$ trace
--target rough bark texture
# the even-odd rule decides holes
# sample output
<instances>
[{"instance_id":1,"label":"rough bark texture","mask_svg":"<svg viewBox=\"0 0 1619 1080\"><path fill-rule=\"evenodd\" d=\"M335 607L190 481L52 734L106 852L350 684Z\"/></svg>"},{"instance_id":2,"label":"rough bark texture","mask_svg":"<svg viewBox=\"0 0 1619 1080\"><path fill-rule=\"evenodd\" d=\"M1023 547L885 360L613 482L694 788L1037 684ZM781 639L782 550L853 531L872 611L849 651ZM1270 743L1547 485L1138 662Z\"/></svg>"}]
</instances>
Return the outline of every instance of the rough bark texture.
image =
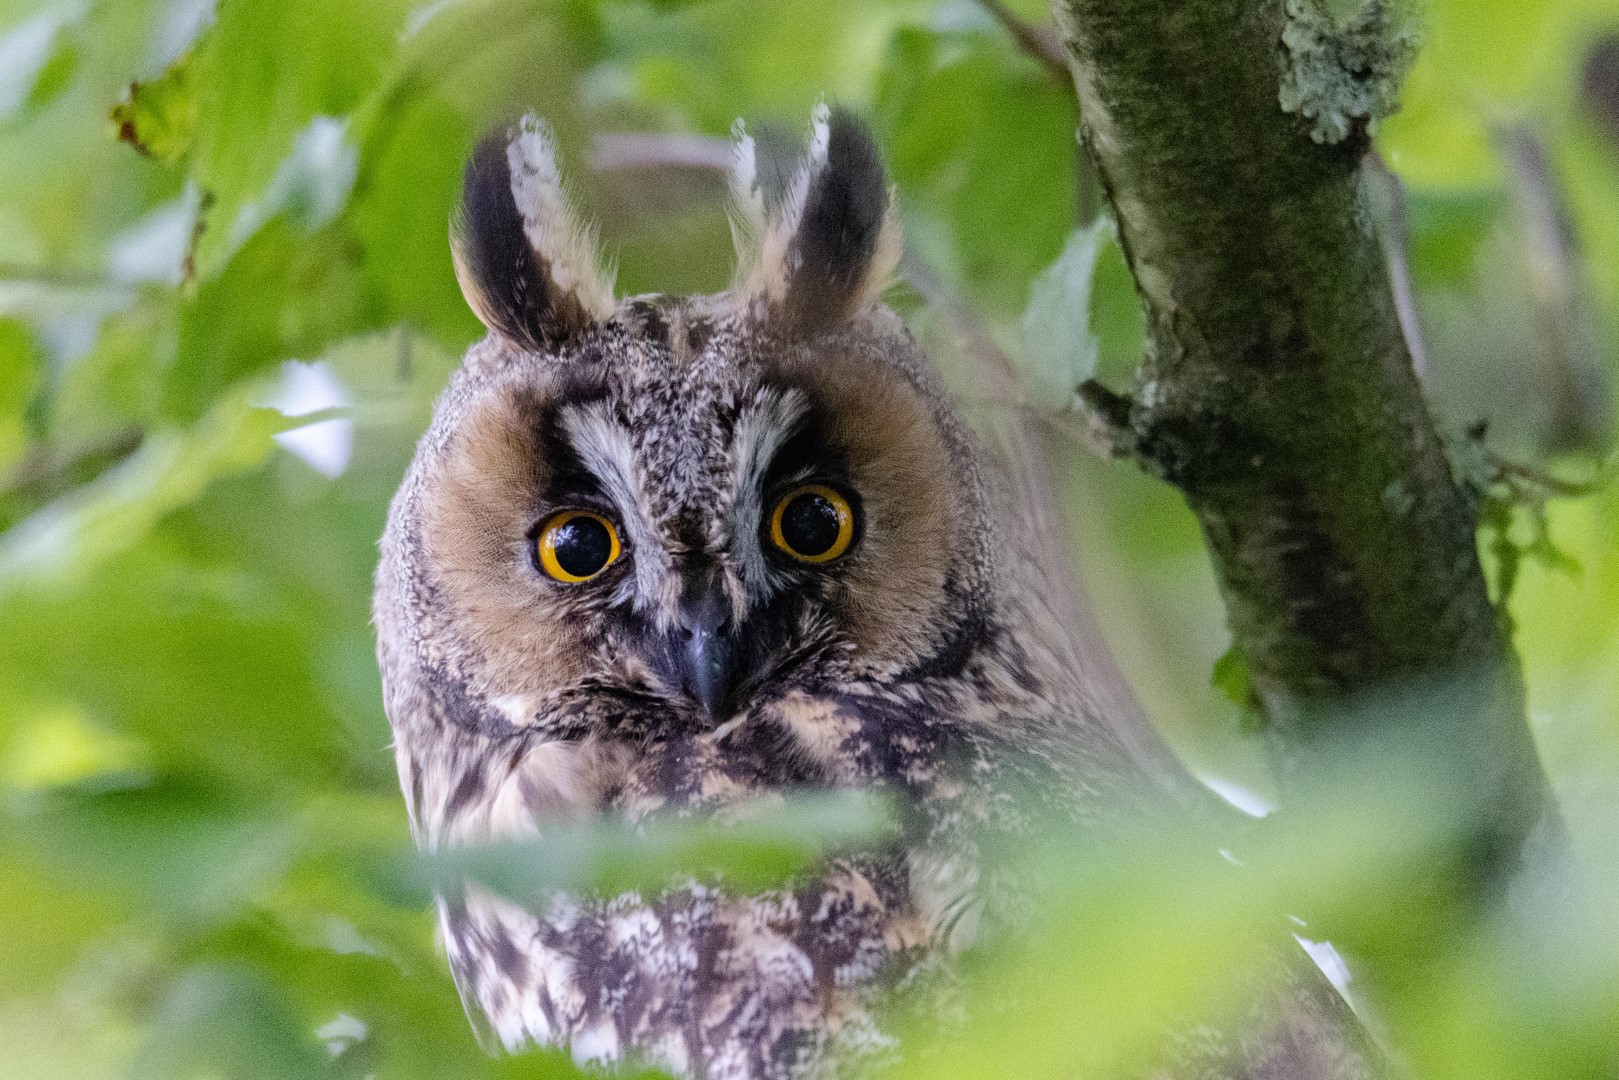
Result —
<instances>
[{"instance_id":1,"label":"rough bark texture","mask_svg":"<svg viewBox=\"0 0 1619 1080\"><path fill-rule=\"evenodd\" d=\"M1275 738L1284 782L1299 782L1322 758L1314 750L1379 710L1344 708L1410 686L1443 684L1458 725L1446 734L1456 783L1476 800L1470 810L1488 869L1515 851L1544 808L1544 784L1525 720L1518 664L1480 572L1472 510L1458 490L1413 372L1363 181L1369 121L1387 109L1414 44L1381 0L1338 23L1312 0L1054 0L1086 122L1084 134L1103 178L1149 319L1149 349L1131 400L1117 399L1091 384L1091 399L1118 422L1122 446L1183 492L1205 532L1227 605L1230 625Z\"/></svg>"}]
</instances>

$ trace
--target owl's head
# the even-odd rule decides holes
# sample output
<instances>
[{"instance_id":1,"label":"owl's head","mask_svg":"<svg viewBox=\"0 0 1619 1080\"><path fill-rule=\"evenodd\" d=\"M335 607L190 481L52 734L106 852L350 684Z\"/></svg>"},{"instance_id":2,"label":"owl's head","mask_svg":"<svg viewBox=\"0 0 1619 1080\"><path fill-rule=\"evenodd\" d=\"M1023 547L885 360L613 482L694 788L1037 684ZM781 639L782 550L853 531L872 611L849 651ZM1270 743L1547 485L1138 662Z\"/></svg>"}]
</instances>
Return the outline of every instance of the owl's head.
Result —
<instances>
[{"instance_id":1,"label":"owl's head","mask_svg":"<svg viewBox=\"0 0 1619 1080\"><path fill-rule=\"evenodd\" d=\"M898 261L898 229L881 163L869 137L849 115L818 109L808 150L782 192L761 191L751 141L739 128L734 182L740 270L731 289L713 296L615 298L589 235L570 210L547 129L532 119L478 147L466 171L464 199L452 230L455 267L466 300L488 328L443 397L394 508L384 547L383 591L399 596L398 614L378 610L429 678L457 685L487 725L646 733L712 728L779 694L866 679L892 682L954 672L981 631L994 559L978 457L923 354L879 297Z\"/></svg>"}]
</instances>

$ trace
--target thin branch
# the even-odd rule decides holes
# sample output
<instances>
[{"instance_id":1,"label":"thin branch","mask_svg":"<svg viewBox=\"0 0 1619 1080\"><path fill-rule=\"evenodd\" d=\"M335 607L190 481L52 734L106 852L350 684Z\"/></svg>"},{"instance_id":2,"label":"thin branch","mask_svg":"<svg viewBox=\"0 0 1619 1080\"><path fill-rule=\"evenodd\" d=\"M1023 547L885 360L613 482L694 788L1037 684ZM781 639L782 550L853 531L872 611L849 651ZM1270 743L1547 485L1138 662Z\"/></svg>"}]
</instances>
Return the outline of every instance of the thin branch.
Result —
<instances>
[{"instance_id":1,"label":"thin branch","mask_svg":"<svg viewBox=\"0 0 1619 1080\"><path fill-rule=\"evenodd\" d=\"M1538 329L1535 371L1539 388L1551 408L1545 441L1552 451L1604 454L1611 444L1614 419L1606 361L1570 215L1546 148L1533 130L1521 125L1508 125L1495 131L1518 218L1523 250L1530 277L1528 296Z\"/></svg>"},{"instance_id":2,"label":"thin branch","mask_svg":"<svg viewBox=\"0 0 1619 1080\"><path fill-rule=\"evenodd\" d=\"M1008 31L1022 50L1042 66L1065 87L1071 85L1067 57L1057 36L1052 30L1026 21L1013 12L1000 0L979 0L980 5Z\"/></svg>"},{"instance_id":3,"label":"thin branch","mask_svg":"<svg viewBox=\"0 0 1619 1080\"><path fill-rule=\"evenodd\" d=\"M1570 481L1553 476L1543 470L1512 461L1495 452L1486 450L1482 456L1501 481L1520 489L1527 487L1539 490L1548 498L1569 499L1589 497L1600 491L1607 478L1601 475L1586 481Z\"/></svg>"},{"instance_id":4,"label":"thin branch","mask_svg":"<svg viewBox=\"0 0 1619 1080\"><path fill-rule=\"evenodd\" d=\"M1619 150L1619 33L1609 33L1599 38L1592 46L1582 74L1582 96L1586 106L1600 125L1615 150Z\"/></svg>"},{"instance_id":5,"label":"thin branch","mask_svg":"<svg viewBox=\"0 0 1619 1080\"><path fill-rule=\"evenodd\" d=\"M593 142L590 163L595 171L606 172L652 169L692 169L726 174L731 169L734 149L728 140L715 137L681 134L637 133L604 133L596 136Z\"/></svg>"},{"instance_id":6,"label":"thin branch","mask_svg":"<svg viewBox=\"0 0 1619 1080\"><path fill-rule=\"evenodd\" d=\"M1415 374L1425 388L1429 386L1429 368L1425 342L1412 284L1409 262L1410 238L1407 207L1404 185L1377 152L1373 151L1366 157L1366 168L1380 184L1385 196L1386 225L1383 248L1398 319Z\"/></svg>"},{"instance_id":7,"label":"thin branch","mask_svg":"<svg viewBox=\"0 0 1619 1080\"><path fill-rule=\"evenodd\" d=\"M97 471L133 452L140 446L145 433L137 426L127 426L108 433L97 439L72 447L40 445L30 450L4 478L0 478L0 500L26 491L53 487L81 469L92 466Z\"/></svg>"},{"instance_id":8,"label":"thin branch","mask_svg":"<svg viewBox=\"0 0 1619 1080\"><path fill-rule=\"evenodd\" d=\"M120 280L106 273L79 269L11 263L0 263L0 283L37 284L60 288L109 290L131 287L132 283Z\"/></svg>"}]
</instances>

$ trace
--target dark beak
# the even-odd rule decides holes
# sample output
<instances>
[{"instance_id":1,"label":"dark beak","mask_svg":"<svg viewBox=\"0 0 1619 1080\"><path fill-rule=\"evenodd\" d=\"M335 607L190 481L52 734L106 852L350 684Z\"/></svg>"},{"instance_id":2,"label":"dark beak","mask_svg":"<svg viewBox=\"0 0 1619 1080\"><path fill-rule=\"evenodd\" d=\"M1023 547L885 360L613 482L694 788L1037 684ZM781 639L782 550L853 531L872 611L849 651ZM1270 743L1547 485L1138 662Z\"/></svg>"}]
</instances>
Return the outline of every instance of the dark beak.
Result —
<instances>
[{"instance_id":1,"label":"dark beak","mask_svg":"<svg viewBox=\"0 0 1619 1080\"><path fill-rule=\"evenodd\" d=\"M710 721L718 721L729 715L737 679L737 649L729 602L718 579L711 579L708 584L689 593L682 612L683 641L680 656L683 689L701 706Z\"/></svg>"}]
</instances>

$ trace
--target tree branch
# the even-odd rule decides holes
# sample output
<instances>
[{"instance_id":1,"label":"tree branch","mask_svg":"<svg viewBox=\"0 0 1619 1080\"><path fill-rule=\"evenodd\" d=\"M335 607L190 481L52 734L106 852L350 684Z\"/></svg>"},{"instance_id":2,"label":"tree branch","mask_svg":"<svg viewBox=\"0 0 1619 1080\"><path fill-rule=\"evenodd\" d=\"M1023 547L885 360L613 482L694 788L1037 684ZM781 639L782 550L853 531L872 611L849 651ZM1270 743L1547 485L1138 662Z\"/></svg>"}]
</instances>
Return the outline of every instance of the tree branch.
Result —
<instances>
[{"instance_id":1,"label":"tree branch","mask_svg":"<svg viewBox=\"0 0 1619 1080\"><path fill-rule=\"evenodd\" d=\"M1370 0L1346 27L1309 0L1054 0L1057 19L1073 63L1087 139L1117 217L1123 245L1147 310L1150 345L1127 416L1135 452L1146 468L1178 487L1201 523L1225 598L1232 634L1267 714L1282 783L1299 790L1332 761L1325 747L1392 712L1353 706L1443 684L1447 754L1478 830L1467 871L1490 877L1509 866L1546 807L1545 784L1526 724L1519 666L1489 597L1477 554L1473 511L1455 484L1416 377L1367 203L1363 167L1370 121L1389 108L1412 46L1384 0Z\"/></svg>"},{"instance_id":2,"label":"tree branch","mask_svg":"<svg viewBox=\"0 0 1619 1080\"><path fill-rule=\"evenodd\" d=\"M1005 29L1024 52L1047 69L1053 77L1066 85L1070 79L1066 55L1061 44L1047 27L1034 25L1021 18L999 0L979 0L981 6Z\"/></svg>"},{"instance_id":3,"label":"tree branch","mask_svg":"<svg viewBox=\"0 0 1619 1080\"><path fill-rule=\"evenodd\" d=\"M1414 373L1424 389L1429 385L1429 370L1426 347L1409 268L1410 235L1404 185L1374 149L1363 162L1368 176L1383 193L1384 225L1383 247L1392 296Z\"/></svg>"},{"instance_id":4,"label":"tree branch","mask_svg":"<svg viewBox=\"0 0 1619 1080\"><path fill-rule=\"evenodd\" d=\"M693 135L650 133L602 133L594 137L591 154L591 167L600 172L652 169L684 168L726 174L731 168L734 152L730 141L722 138Z\"/></svg>"},{"instance_id":5,"label":"tree branch","mask_svg":"<svg viewBox=\"0 0 1619 1080\"><path fill-rule=\"evenodd\" d=\"M1538 388L1551 408L1543 438L1546 448L1555 453L1582 453L1599 458L1607 454L1613 439L1612 393L1607 374L1607 355L1597 325L1566 200L1560 191L1548 152L1539 137L1525 125L1503 125L1495 132L1508 186L1516 208L1525 261L1532 278L1529 296L1541 347L1536 350Z\"/></svg>"}]
</instances>

